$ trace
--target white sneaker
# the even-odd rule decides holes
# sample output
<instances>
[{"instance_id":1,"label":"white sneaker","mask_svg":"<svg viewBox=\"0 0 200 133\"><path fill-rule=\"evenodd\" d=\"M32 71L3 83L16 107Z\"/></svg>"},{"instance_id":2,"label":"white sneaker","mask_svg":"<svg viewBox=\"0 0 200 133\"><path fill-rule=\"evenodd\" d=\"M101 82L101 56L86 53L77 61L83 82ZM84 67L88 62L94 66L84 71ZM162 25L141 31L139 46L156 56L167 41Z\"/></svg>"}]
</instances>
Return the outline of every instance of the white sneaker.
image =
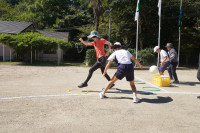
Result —
<instances>
[{"instance_id":1,"label":"white sneaker","mask_svg":"<svg viewBox=\"0 0 200 133\"><path fill-rule=\"evenodd\" d=\"M102 91L100 94L99 92L100 99L104 99L105 97L105 93L104 95Z\"/></svg>"},{"instance_id":2,"label":"white sneaker","mask_svg":"<svg viewBox=\"0 0 200 133\"><path fill-rule=\"evenodd\" d=\"M137 97L133 97L133 103L138 103L139 102L139 98Z\"/></svg>"}]
</instances>

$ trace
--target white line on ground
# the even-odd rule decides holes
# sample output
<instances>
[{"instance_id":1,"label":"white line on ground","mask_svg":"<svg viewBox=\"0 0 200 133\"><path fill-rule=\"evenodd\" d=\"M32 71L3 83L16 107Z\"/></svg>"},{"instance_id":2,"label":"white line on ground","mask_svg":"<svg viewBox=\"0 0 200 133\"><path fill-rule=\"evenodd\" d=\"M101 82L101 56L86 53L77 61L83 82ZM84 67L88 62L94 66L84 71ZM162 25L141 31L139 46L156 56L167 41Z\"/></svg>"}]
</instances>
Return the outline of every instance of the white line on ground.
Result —
<instances>
[{"instance_id":1,"label":"white line on ground","mask_svg":"<svg viewBox=\"0 0 200 133\"><path fill-rule=\"evenodd\" d=\"M165 94L180 94L193 95L200 95L200 91L199 93L197 92L154 92L152 93Z\"/></svg>"},{"instance_id":2,"label":"white line on ground","mask_svg":"<svg viewBox=\"0 0 200 133\"><path fill-rule=\"evenodd\" d=\"M78 96L80 95L70 94L60 94L56 95L44 95L30 96L24 96L14 97L10 97L0 98L0 100L11 100L18 99L33 98L41 98L50 97L54 97L69 96ZM138 94L178 94L185 95L183 94L188 95L200 95L200 91L199 93L197 92L198 93L190 92L138 92ZM98 95L98 93L92 93L90 94L85 94L81 96L92 95Z\"/></svg>"},{"instance_id":3,"label":"white line on ground","mask_svg":"<svg viewBox=\"0 0 200 133\"><path fill-rule=\"evenodd\" d=\"M10 97L0 98L0 100L6 100L19 99L32 98L38 98L49 97L53 97L66 96L75 96L75 94L59 94L57 95L44 95L30 96L24 96L14 97ZM83 94L86 95L92 95L90 94ZM76 96L77 96L77 95L76 94Z\"/></svg>"},{"instance_id":4,"label":"white line on ground","mask_svg":"<svg viewBox=\"0 0 200 133\"><path fill-rule=\"evenodd\" d=\"M149 82L142 79L138 77L136 77L136 78L149 84L154 87L159 88L161 90L165 91L166 92L170 92L162 88L152 84L152 83Z\"/></svg>"}]
</instances>

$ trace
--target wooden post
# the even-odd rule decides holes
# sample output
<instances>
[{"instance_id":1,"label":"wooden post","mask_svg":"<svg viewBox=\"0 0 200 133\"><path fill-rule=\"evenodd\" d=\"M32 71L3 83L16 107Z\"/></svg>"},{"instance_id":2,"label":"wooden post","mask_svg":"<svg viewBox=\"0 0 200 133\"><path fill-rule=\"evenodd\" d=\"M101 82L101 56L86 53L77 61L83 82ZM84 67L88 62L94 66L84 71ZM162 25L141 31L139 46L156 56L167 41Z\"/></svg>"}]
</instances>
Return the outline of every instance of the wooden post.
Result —
<instances>
[{"instance_id":1,"label":"wooden post","mask_svg":"<svg viewBox=\"0 0 200 133\"><path fill-rule=\"evenodd\" d=\"M12 49L10 47L10 63L12 59Z\"/></svg>"},{"instance_id":2,"label":"wooden post","mask_svg":"<svg viewBox=\"0 0 200 133\"><path fill-rule=\"evenodd\" d=\"M32 63L32 44L31 46L31 65Z\"/></svg>"},{"instance_id":3,"label":"wooden post","mask_svg":"<svg viewBox=\"0 0 200 133\"><path fill-rule=\"evenodd\" d=\"M3 43L3 62L5 61L5 51L4 50L5 50L4 46L5 47Z\"/></svg>"},{"instance_id":4,"label":"wooden post","mask_svg":"<svg viewBox=\"0 0 200 133\"><path fill-rule=\"evenodd\" d=\"M58 67L60 65L61 61L61 50L59 45L58 44L57 55L57 61Z\"/></svg>"}]
</instances>

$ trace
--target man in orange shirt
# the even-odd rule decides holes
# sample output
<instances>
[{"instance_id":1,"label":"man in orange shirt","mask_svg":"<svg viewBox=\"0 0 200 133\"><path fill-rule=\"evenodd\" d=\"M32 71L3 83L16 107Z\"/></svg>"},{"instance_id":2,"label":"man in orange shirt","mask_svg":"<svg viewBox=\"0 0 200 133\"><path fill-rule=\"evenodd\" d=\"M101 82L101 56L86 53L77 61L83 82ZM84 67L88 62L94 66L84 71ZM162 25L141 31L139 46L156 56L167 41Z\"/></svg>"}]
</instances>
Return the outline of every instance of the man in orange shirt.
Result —
<instances>
[{"instance_id":1,"label":"man in orange shirt","mask_svg":"<svg viewBox=\"0 0 200 133\"><path fill-rule=\"evenodd\" d=\"M103 75L106 63L106 56L108 56L111 50L111 48L112 44L108 41L107 41L101 37L97 31L92 31L90 35L87 37L90 38L94 41L91 43L86 42L81 38L79 39L84 45L89 46L94 46L96 53L97 58L97 62L90 68L89 73L87 78L83 83L78 86L80 88L86 87L88 86L88 82L91 78L94 71L95 71L99 68L100 68ZM104 48L104 46L105 44L109 46L109 48L107 52L108 53L105 53ZM105 74L106 79L109 81L111 80L108 74ZM113 84L112 88L114 86Z\"/></svg>"}]
</instances>

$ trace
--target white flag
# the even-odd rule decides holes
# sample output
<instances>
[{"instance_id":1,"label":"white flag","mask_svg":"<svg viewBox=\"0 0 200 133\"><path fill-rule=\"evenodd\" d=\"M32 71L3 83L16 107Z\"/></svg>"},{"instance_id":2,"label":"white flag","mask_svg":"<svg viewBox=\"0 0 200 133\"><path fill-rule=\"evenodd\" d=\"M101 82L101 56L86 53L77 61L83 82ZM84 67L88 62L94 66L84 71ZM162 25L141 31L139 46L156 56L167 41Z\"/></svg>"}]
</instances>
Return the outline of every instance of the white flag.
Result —
<instances>
[{"instance_id":1,"label":"white flag","mask_svg":"<svg viewBox=\"0 0 200 133\"><path fill-rule=\"evenodd\" d=\"M137 2L137 4L135 16L135 21L137 21L139 17L139 0Z\"/></svg>"},{"instance_id":2,"label":"white flag","mask_svg":"<svg viewBox=\"0 0 200 133\"><path fill-rule=\"evenodd\" d=\"M160 18L161 14L161 0L159 0L158 3L158 9L159 7L158 15Z\"/></svg>"}]
</instances>

